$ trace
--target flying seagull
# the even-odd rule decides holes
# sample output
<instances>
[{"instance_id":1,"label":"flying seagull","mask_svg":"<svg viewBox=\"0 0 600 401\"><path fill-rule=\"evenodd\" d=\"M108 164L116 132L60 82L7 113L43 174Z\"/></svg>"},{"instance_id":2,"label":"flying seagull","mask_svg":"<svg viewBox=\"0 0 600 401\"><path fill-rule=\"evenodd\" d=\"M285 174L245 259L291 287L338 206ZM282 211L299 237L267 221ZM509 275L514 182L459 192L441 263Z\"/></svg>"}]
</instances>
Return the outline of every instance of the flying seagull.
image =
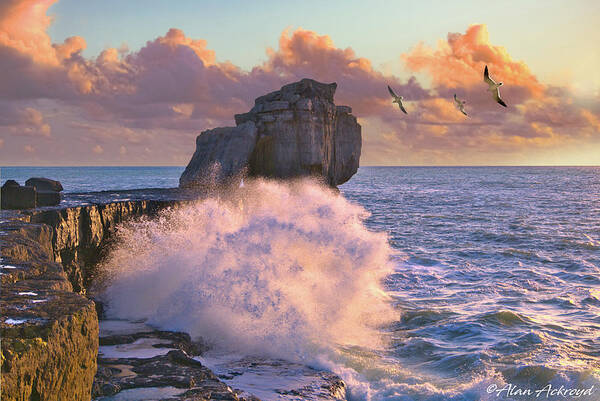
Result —
<instances>
[{"instance_id":1,"label":"flying seagull","mask_svg":"<svg viewBox=\"0 0 600 401\"><path fill-rule=\"evenodd\" d=\"M455 93L454 95L454 101L456 108L462 112L465 116L468 116L468 114L466 113L464 108L465 106L466 101L459 100L456 95Z\"/></svg>"},{"instance_id":2,"label":"flying seagull","mask_svg":"<svg viewBox=\"0 0 600 401\"><path fill-rule=\"evenodd\" d=\"M487 65L485 66L484 75L484 80L488 85L489 86L488 91L492 92L493 95L496 102L505 107L507 107L506 103L501 99L499 91L499 87L504 84L501 82L497 83L490 78Z\"/></svg>"},{"instance_id":3,"label":"flying seagull","mask_svg":"<svg viewBox=\"0 0 600 401\"><path fill-rule=\"evenodd\" d=\"M394 98L393 103L397 103L400 109L406 114L408 114L407 113L402 103L403 97L401 96L397 96L389 85L388 86L388 90L391 95Z\"/></svg>"}]
</instances>

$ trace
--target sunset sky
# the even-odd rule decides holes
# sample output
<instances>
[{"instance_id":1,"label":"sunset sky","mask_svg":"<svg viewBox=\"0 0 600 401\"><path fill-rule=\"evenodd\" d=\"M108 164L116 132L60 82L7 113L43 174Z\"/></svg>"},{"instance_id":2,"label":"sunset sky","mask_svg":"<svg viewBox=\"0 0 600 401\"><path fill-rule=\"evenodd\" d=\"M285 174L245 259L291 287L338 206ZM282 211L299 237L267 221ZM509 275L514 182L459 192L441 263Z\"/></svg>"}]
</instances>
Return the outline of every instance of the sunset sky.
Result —
<instances>
[{"instance_id":1,"label":"sunset sky","mask_svg":"<svg viewBox=\"0 0 600 401\"><path fill-rule=\"evenodd\" d=\"M386 1L302 2L244 1L3 0L0 4L0 165L186 165L194 151L196 135L204 129L233 124L233 114L249 111L255 97L305 77L338 84L335 103L350 105L363 128L362 165L600 165L600 1L491 2L461 1ZM493 102L482 80L482 70L487 63L495 80L504 82L501 94L510 107L506 109ZM401 114L387 93L387 83L405 98L408 115ZM469 119L456 110L451 102L454 92L466 100Z\"/></svg>"}]
</instances>

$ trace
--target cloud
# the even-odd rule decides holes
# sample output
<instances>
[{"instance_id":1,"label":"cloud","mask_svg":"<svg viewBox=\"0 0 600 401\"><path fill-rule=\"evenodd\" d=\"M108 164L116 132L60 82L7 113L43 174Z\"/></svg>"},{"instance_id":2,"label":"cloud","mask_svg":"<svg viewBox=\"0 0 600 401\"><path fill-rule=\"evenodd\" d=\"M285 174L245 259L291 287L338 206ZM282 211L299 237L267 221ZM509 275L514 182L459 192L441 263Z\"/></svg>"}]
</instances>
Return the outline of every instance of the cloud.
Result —
<instances>
[{"instance_id":1,"label":"cloud","mask_svg":"<svg viewBox=\"0 0 600 401\"><path fill-rule=\"evenodd\" d=\"M233 123L233 114L248 111L256 97L277 89L284 84L307 77L326 82L337 82L336 103L351 105L364 128L363 163L442 164L489 163L498 160L525 160L532 152L564 146L599 146L600 120L600 102L582 105L569 89L543 84L523 61L513 60L507 49L492 43L485 25L472 25L463 33L450 33L434 47L421 43L399 57L410 72L428 77L432 87L426 87L413 76L398 77L378 70L369 59L357 55L352 48L338 48L331 37L300 28L282 32L276 49L267 48L265 61L247 71L229 62L219 62L216 53L205 40L191 38L176 27L149 41L139 50L108 48L94 58L82 57L87 42L77 35L53 44L46 31L52 21L46 12L55 0L8 0L0 4L0 132L6 142L1 153L4 160L18 160L25 156L26 137L35 136L48 141L47 161L80 162L79 155L102 156L102 161L120 162L125 154L131 163L186 163L194 149L194 137L203 129ZM486 64L496 80L503 81L502 94L509 105L508 110L498 106L485 89L481 74ZM388 84L405 97L409 115L404 115L392 104L386 88ZM454 93L467 100L468 119L458 112L451 101Z\"/></svg>"},{"instance_id":2,"label":"cloud","mask_svg":"<svg viewBox=\"0 0 600 401\"><path fill-rule=\"evenodd\" d=\"M452 88L471 87L481 83L485 65L487 65L496 80L500 81L513 88L522 88L528 95L540 97L543 93L544 87L531 72L524 62L513 60L505 48L490 43L487 27L482 24L470 26L464 34L458 33L449 33L446 40L439 40L436 50L420 43L409 52L401 56L409 69L416 72L424 71L428 73L436 87Z\"/></svg>"},{"instance_id":3,"label":"cloud","mask_svg":"<svg viewBox=\"0 0 600 401\"><path fill-rule=\"evenodd\" d=\"M6 133L10 135L15 135L34 136L46 138L51 138L51 127L46 121L43 114L36 108L24 105L21 108L14 103L0 102L0 132Z\"/></svg>"}]
</instances>

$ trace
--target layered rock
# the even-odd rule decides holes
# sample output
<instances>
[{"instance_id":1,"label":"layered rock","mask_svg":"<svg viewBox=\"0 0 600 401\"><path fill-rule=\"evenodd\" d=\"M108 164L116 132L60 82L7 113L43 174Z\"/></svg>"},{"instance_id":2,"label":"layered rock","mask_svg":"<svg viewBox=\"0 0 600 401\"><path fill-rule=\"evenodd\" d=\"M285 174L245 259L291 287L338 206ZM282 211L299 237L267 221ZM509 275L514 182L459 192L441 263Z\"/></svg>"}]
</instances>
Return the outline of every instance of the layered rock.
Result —
<instances>
[{"instance_id":1,"label":"layered rock","mask_svg":"<svg viewBox=\"0 0 600 401\"><path fill-rule=\"evenodd\" d=\"M94 302L72 290L83 293L93 274L93 263L97 261L102 247L118 223L133 217L153 214L163 208L177 204L177 201L135 201L61 209L37 210L16 214L4 213L3 217L13 217L0 223L0 275L2 290L0 297L0 325L2 373L2 400L90 400L98 350L98 319Z\"/></svg>"},{"instance_id":2,"label":"layered rock","mask_svg":"<svg viewBox=\"0 0 600 401\"><path fill-rule=\"evenodd\" d=\"M61 182L45 178L34 177L27 180L24 187L13 180L7 180L2 187L1 198L2 200L0 208L4 209L26 209L47 206L54 206L59 204L61 200L61 192L63 189Z\"/></svg>"},{"instance_id":3,"label":"layered rock","mask_svg":"<svg viewBox=\"0 0 600 401\"><path fill-rule=\"evenodd\" d=\"M74 291L85 294L88 286L93 279L96 272L96 265L102 255L101 250L118 224L135 217L146 216L153 216L161 210L182 203L179 201L142 200L138 201L126 201L104 204L99 204L61 209L39 210L25 212L32 223L45 224L53 229L52 240L53 259L62 265L73 287Z\"/></svg>"},{"instance_id":4,"label":"layered rock","mask_svg":"<svg viewBox=\"0 0 600 401\"><path fill-rule=\"evenodd\" d=\"M0 301L0 324L2 367L2 400L36 400L57 401L64 400L89 401L95 371L98 345L98 321L93 301L71 291L72 287L60 265L53 261L52 229L45 225L32 224L16 220L3 224L0 239L2 258L0 262L2 286Z\"/></svg>"},{"instance_id":5,"label":"layered rock","mask_svg":"<svg viewBox=\"0 0 600 401\"><path fill-rule=\"evenodd\" d=\"M298 82L283 86L280 90L257 98L254 106L248 113L235 115L236 127L219 128L202 132L196 140L196 151L180 179L180 186L185 187L204 184L208 180L216 180L219 184L247 170L248 175L281 178L290 178L310 175L320 177L331 186L336 186L348 181L358 169L361 149L361 129L349 106L336 106L333 101L337 85L320 83L310 79L304 79ZM214 174L215 166L220 166L219 174Z\"/></svg>"}]
</instances>

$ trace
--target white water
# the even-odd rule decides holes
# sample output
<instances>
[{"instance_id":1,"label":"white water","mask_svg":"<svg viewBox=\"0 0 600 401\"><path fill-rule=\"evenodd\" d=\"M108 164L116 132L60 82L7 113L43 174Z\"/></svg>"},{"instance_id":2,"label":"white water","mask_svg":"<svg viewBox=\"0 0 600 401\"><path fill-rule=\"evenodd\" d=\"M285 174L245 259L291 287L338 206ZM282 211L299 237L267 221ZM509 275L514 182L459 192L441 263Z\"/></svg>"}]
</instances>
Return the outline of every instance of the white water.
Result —
<instances>
[{"instance_id":1,"label":"white water","mask_svg":"<svg viewBox=\"0 0 600 401\"><path fill-rule=\"evenodd\" d=\"M391 251L385 234L368 231L362 223L367 214L364 209L314 182L306 180L285 184L262 180L248 181L228 195L220 195L162 214L158 219L134 222L119 229L117 243L103 267L105 278L102 296L108 307L107 312L110 317L134 320L146 320L148 324L165 329L184 331L207 340L218 349L245 354L282 358L294 361L314 362L334 353L338 345L359 346L374 350L383 346L380 328L382 324L397 321L398 317L381 287L381 280L392 272Z\"/></svg>"}]
</instances>

